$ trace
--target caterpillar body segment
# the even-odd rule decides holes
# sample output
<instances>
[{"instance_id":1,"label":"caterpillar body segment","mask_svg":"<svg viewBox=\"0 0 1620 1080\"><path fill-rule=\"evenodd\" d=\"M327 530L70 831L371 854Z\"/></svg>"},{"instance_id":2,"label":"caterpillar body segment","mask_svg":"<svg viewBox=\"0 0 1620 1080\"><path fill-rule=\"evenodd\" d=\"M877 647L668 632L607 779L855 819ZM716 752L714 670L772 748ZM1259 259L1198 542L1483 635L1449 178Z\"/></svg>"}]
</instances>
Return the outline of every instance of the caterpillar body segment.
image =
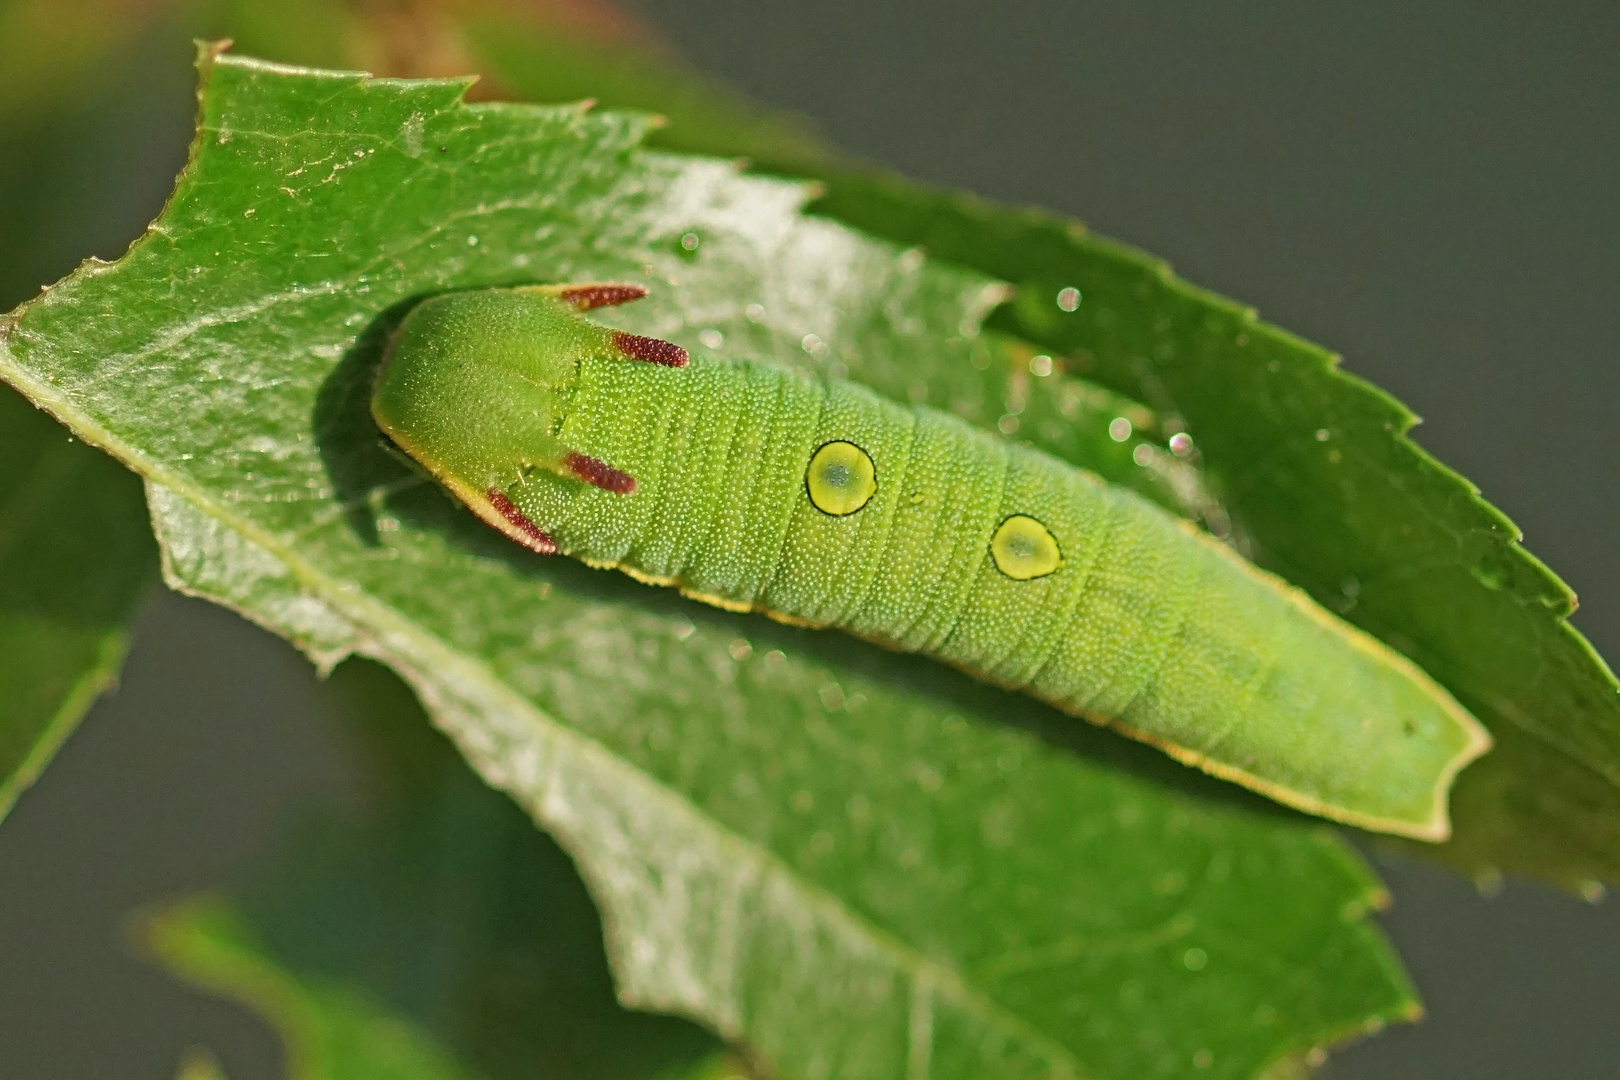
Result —
<instances>
[{"instance_id":1,"label":"caterpillar body segment","mask_svg":"<svg viewBox=\"0 0 1620 1080\"><path fill-rule=\"evenodd\" d=\"M636 286L589 285L482 291L434 298L414 309L398 331L376 388L372 413L383 430L488 522L535 551L555 550L735 610L756 610L796 624L839 628L905 651L924 653L1155 745L1179 759L1299 809L1374 830L1439 841L1449 834L1446 798L1455 773L1490 747L1489 735L1448 693L1409 661L1214 540L1135 495L1031 448L1005 441L938 410L898 405L853 382L819 380L773 365L692 356L673 345L598 327L575 312L635 297Z\"/></svg>"}]
</instances>

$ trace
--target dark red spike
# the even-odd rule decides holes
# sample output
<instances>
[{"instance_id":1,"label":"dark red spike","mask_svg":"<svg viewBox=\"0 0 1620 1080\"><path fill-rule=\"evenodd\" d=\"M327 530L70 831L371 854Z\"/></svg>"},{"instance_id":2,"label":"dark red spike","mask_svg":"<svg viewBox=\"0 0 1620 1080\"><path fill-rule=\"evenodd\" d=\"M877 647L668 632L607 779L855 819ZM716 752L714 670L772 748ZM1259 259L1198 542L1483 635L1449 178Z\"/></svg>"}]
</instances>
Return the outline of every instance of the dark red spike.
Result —
<instances>
[{"instance_id":1,"label":"dark red spike","mask_svg":"<svg viewBox=\"0 0 1620 1080\"><path fill-rule=\"evenodd\" d=\"M613 331L612 342L624 355L637 360L672 367L684 367L688 362L688 354L684 349L672 343L658 339L631 334L621 331Z\"/></svg>"},{"instance_id":2,"label":"dark red spike","mask_svg":"<svg viewBox=\"0 0 1620 1080\"><path fill-rule=\"evenodd\" d=\"M544 555L557 554L558 548L552 538L526 517L502 491L492 487L486 491L486 497L496 511L522 535L512 537L535 552Z\"/></svg>"},{"instance_id":3,"label":"dark red spike","mask_svg":"<svg viewBox=\"0 0 1620 1080\"><path fill-rule=\"evenodd\" d=\"M557 296L581 312L605 306L616 306L644 298L649 293L646 288L637 284L613 283L599 283L561 289Z\"/></svg>"},{"instance_id":4,"label":"dark red spike","mask_svg":"<svg viewBox=\"0 0 1620 1080\"><path fill-rule=\"evenodd\" d=\"M633 477L608 465L599 459L571 451L564 458L566 466L580 478L593 485L616 494L630 494L636 489L636 482Z\"/></svg>"}]
</instances>

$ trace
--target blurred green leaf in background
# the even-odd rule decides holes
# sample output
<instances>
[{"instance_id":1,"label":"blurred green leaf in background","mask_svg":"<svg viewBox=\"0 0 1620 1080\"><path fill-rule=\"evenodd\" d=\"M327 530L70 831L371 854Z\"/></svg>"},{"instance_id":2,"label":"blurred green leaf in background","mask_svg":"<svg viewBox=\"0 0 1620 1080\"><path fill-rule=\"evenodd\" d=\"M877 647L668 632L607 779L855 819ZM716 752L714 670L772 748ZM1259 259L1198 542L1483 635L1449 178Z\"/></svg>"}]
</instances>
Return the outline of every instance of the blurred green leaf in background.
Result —
<instances>
[{"instance_id":1,"label":"blurred green leaf in background","mask_svg":"<svg viewBox=\"0 0 1620 1080\"><path fill-rule=\"evenodd\" d=\"M196 899L151 919L146 938L170 966L196 982L238 996L270 1017L287 1041L293 1076L321 1080L487 1077L573 1080L693 1077L724 1062L717 1040L689 1022L627 1011L613 997L594 907L566 856L507 798L468 771L448 740L430 728L407 687L383 668L359 660L341 665L332 682L348 708L339 721L361 749L370 798L366 810L329 811L301 823L277 861L258 868L229 893Z\"/></svg>"},{"instance_id":2,"label":"blurred green leaf in background","mask_svg":"<svg viewBox=\"0 0 1620 1080\"><path fill-rule=\"evenodd\" d=\"M113 683L128 643L128 622L142 593L155 577L155 551L137 480L112 459L73 440L61 427L8 388L0 387L0 820L43 769L97 696Z\"/></svg>"},{"instance_id":3,"label":"blurred green leaf in background","mask_svg":"<svg viewBox=\"0 0 1620 1080\"><path fill-rule=\"evenodd\" d=\"M0 820L40 773L98 695L115 683L136 606L156 577L156 554L137 479L97 450L83 445L8 387L0 386ZM95 233L98 223L72 220L83 213L90 162L78 161L104 121L94 102L98 61L126 47L141 18L131 7L11 2L0 5L0 308L11 308L72 267L87 252L78 242Z\"/></svg>"}]
</instances>

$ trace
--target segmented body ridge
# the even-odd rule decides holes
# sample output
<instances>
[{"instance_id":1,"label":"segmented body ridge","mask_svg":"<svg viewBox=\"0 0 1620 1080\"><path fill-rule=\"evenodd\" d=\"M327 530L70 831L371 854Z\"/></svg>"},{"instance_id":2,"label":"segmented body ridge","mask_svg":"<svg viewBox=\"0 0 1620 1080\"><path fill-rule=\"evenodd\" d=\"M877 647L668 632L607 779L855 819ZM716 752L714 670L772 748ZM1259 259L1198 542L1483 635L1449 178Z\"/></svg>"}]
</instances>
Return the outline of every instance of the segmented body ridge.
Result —
<instances>
[{"instance_id":1,"label":"segmented body ridge","mask_svg":"<svg viewBox=\"0 0 1620 1080\"><path fill-rule=\"evenodd\" d=\"M1415 665L1205 534L1133 494L1025 445L1004 441L943 411L894 403L853 382L822 380L775 365L698 356L670 343L591 325L573 312L640 296L638 286L599 285L502 290L426 301L403 325L372 405L381 426L488 522L538 553L561 551L733 610L761 610L783 621L840 628L901 650L923 653L1091 720L1113 724L1187 762L1314 813L1430 840L1447 835L1445 797L1456 772L1490 745L1480 725Z\"/></svg>"}]
</instances>

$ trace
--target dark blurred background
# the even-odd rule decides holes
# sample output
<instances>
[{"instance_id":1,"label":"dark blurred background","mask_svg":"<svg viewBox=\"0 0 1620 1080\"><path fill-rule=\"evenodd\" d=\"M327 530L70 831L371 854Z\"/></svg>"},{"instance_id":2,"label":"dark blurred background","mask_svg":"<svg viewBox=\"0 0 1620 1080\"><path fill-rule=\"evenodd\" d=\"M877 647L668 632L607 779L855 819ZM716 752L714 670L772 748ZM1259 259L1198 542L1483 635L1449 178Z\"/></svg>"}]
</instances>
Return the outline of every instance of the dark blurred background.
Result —
<instances>
[{"instance_id":1,"label":"dark blurred background","mask_svg":"<svg viewBox=\"0 0 1620 1080\"><path fill-rule=\"evenodd\" d=\"M1346 367L1391 390L1428 419L1416 437L1518 522L1528 542L1586 601L1575 621L1609 657L1620 656L1620 577L1613 565L1620 445L1612 415L1620 398L1620 4L1571 2L1302 4L1281 0L862 3L639 0L646 33L665 37L693 63L770 106L806 113L834 145L916 177L1078 215L1096 230L1169 258L1185 278L1257 306L1269 320L1344 353ZM267 842L292 806L352 796L347 751L323 717L328 695L292 648L221 610L162 594L146 609L120 692L102 703L0 830L0 1077L169 1077L186 1046L215 1047L233 1080L281 1076L276 1038L243 1010L183 989L134 954L124 928L130 910L211 886ZM412 45L455 4L180 6L100 0L0 1L0 308L10 307L90 254L115 258L157 212L184 157L193 106L189 36L230 30L247 53L410 74L468 70L464 49ZM1373 852L1397 900L1384 922L1425 994L1430 1017L1333 1055L1325 1080L1620 1075L1620 910L1514 880L1490 896L1440 869ZM626 31L582 2L542 5Z\"/></svg>"}]
</instances>

